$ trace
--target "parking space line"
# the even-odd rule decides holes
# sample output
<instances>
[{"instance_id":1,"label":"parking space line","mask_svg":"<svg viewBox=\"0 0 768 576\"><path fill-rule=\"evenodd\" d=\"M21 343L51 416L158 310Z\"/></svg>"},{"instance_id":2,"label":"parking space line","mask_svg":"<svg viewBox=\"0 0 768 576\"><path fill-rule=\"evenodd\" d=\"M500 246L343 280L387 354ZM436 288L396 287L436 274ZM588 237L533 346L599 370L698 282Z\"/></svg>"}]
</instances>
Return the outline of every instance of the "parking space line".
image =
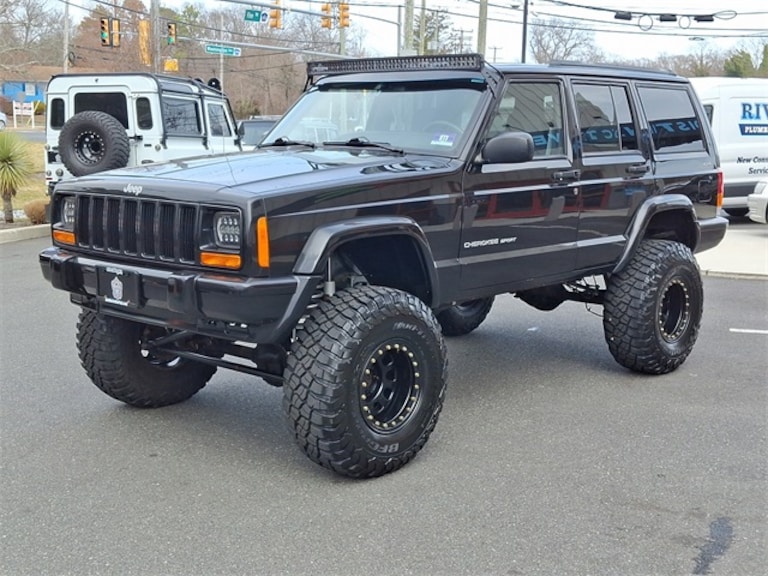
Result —
<instances>
[{"instance_id":1,"label":"parking space line","mask_svg":"<svg viewBox=\"0 0 768 576\"><path fill-rule=\"evenodd\" d=\"M752 329L748 329L730 328L729 331L734 333L753 334L757 334L768 335L768 330Z\"/></svg>"}]
</instances>

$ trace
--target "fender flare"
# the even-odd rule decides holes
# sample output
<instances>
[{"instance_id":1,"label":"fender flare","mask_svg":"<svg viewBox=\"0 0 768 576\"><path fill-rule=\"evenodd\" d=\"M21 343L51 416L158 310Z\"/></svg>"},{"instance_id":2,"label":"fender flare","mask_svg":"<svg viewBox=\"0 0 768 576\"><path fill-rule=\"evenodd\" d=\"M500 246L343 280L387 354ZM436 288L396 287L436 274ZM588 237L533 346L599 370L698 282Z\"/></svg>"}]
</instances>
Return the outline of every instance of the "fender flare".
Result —
<instances>
[{"instance_id":1,"label":"fender flare","mask_svg":"<svg viewBox=\"0 0 768 576\"><path fill-rule=\"evenodd\" d=\"M439 283L437 271L431 249L422 228L412 219L400 216L373 216L354 218L321 226L313 230L294 264L293 273L299 275L325 275L325 264L332 253L345 243L362 238L399 235L406 236L413 240L419 252L431 289L433 304L438 301Z\"/></svg>"},{"instance_id":2,"label":"fender flare","mask_svg":"<svg viewBox=\"0 0 768 576\"><path fill-rule=\"evenodd\" d=\"M646 199L638 208L626 232L627 240L623 253L612 270L612 274L619 272L625 267L635 252L639 244L644 238L649 222L658 214L671 211L678 211L686 213L690 218L695 231L695 236L693 240L693 245L689 246L693 252L700 239L700 229L693 204L689 197L681 194L666 194Z\"/></svg>"}]
</instances>

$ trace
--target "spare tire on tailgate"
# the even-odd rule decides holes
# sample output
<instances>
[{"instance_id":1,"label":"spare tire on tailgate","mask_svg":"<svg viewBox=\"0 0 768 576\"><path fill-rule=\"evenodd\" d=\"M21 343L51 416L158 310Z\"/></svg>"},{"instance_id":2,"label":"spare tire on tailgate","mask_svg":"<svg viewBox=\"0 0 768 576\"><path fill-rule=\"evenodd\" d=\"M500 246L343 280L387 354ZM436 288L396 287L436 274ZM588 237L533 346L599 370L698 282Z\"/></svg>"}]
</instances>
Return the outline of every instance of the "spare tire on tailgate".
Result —
<instances>
[{"instance_id":1,"label":"spare tire on tailgate","mask_svg":"<svg viewBox=\"0 0 768 576\"><path fill-rule=\"evenodd\" d=\"M64 166L76 177L126 166L129 160L130 148L129 140L125 127L114 117L101 111L85 111L74 115L65 123L59 136L59 153Z\"/></svg>"}]
</instances>

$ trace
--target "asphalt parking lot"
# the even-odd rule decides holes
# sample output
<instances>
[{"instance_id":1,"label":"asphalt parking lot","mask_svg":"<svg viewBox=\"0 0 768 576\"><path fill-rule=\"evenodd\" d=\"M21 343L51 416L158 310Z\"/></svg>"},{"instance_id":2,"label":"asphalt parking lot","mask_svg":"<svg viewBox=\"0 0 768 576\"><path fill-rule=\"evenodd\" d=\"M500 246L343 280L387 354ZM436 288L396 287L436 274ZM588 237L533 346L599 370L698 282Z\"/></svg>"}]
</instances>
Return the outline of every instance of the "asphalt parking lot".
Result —
<instances>
[{"instance_id":1,"label":"asphalt parking lot","mask_svg":"<svg viewBox=\"0 0 768 576\"><path fill-rule=\"evenodd\" d=\"M768 280L741 271L705 275L705 317L699 340L690 358L677 372L661 377L644 377L622 370L609 355L595 311L570 302L550 313L538 312L509 296L499 298L489 319L472 335L449 341L450 378L447 401L434 435L415 460L399 472L371 481L351 481L335 476L309 462L294 445L281 414L281 391L243 374L220 371L206 389L186 403L159 410L136 410L111 400L93 386L80 368L74 345L75 307L42 280L35 257L48 240L37 238L1 244L0 407L0 573L12 575L360 574L375 571L403 574L583 574L611 575L688 574L759 575L767 564L768 433L766 375L768 371ZM746 228L755 250L765 249L765 229Z\"/></svg>"}]
</instances>

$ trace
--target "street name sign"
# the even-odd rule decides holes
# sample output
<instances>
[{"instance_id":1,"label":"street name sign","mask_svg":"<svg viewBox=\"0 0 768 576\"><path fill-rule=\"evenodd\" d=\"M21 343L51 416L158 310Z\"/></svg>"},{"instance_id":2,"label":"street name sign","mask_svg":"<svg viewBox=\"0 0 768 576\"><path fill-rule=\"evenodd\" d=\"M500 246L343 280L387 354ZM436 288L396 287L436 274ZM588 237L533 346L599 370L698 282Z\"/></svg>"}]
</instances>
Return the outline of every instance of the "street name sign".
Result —
<instances>
[{"instance_id":1,"label":"street name sign","mask_svg":"<svg viewBox=\"0 0 768 576\"><path fill-rule=\"evenodd\" d=\"M266 22L268 19L268 12L259 10L251 9L247 9L245 12L244 21L262 22Z\"/></svg>"},{"instance_id":2,"label":"street name sign","mask_svg":"<svg viewBox=\"0 0 768 576\"><path fill-rule=\"evenodd\" d=\"M211 44L206 44L205 48L205 52L209 54L216 54L230 56L241 56L241 48Z\"/></svg>"}]
</instances>

